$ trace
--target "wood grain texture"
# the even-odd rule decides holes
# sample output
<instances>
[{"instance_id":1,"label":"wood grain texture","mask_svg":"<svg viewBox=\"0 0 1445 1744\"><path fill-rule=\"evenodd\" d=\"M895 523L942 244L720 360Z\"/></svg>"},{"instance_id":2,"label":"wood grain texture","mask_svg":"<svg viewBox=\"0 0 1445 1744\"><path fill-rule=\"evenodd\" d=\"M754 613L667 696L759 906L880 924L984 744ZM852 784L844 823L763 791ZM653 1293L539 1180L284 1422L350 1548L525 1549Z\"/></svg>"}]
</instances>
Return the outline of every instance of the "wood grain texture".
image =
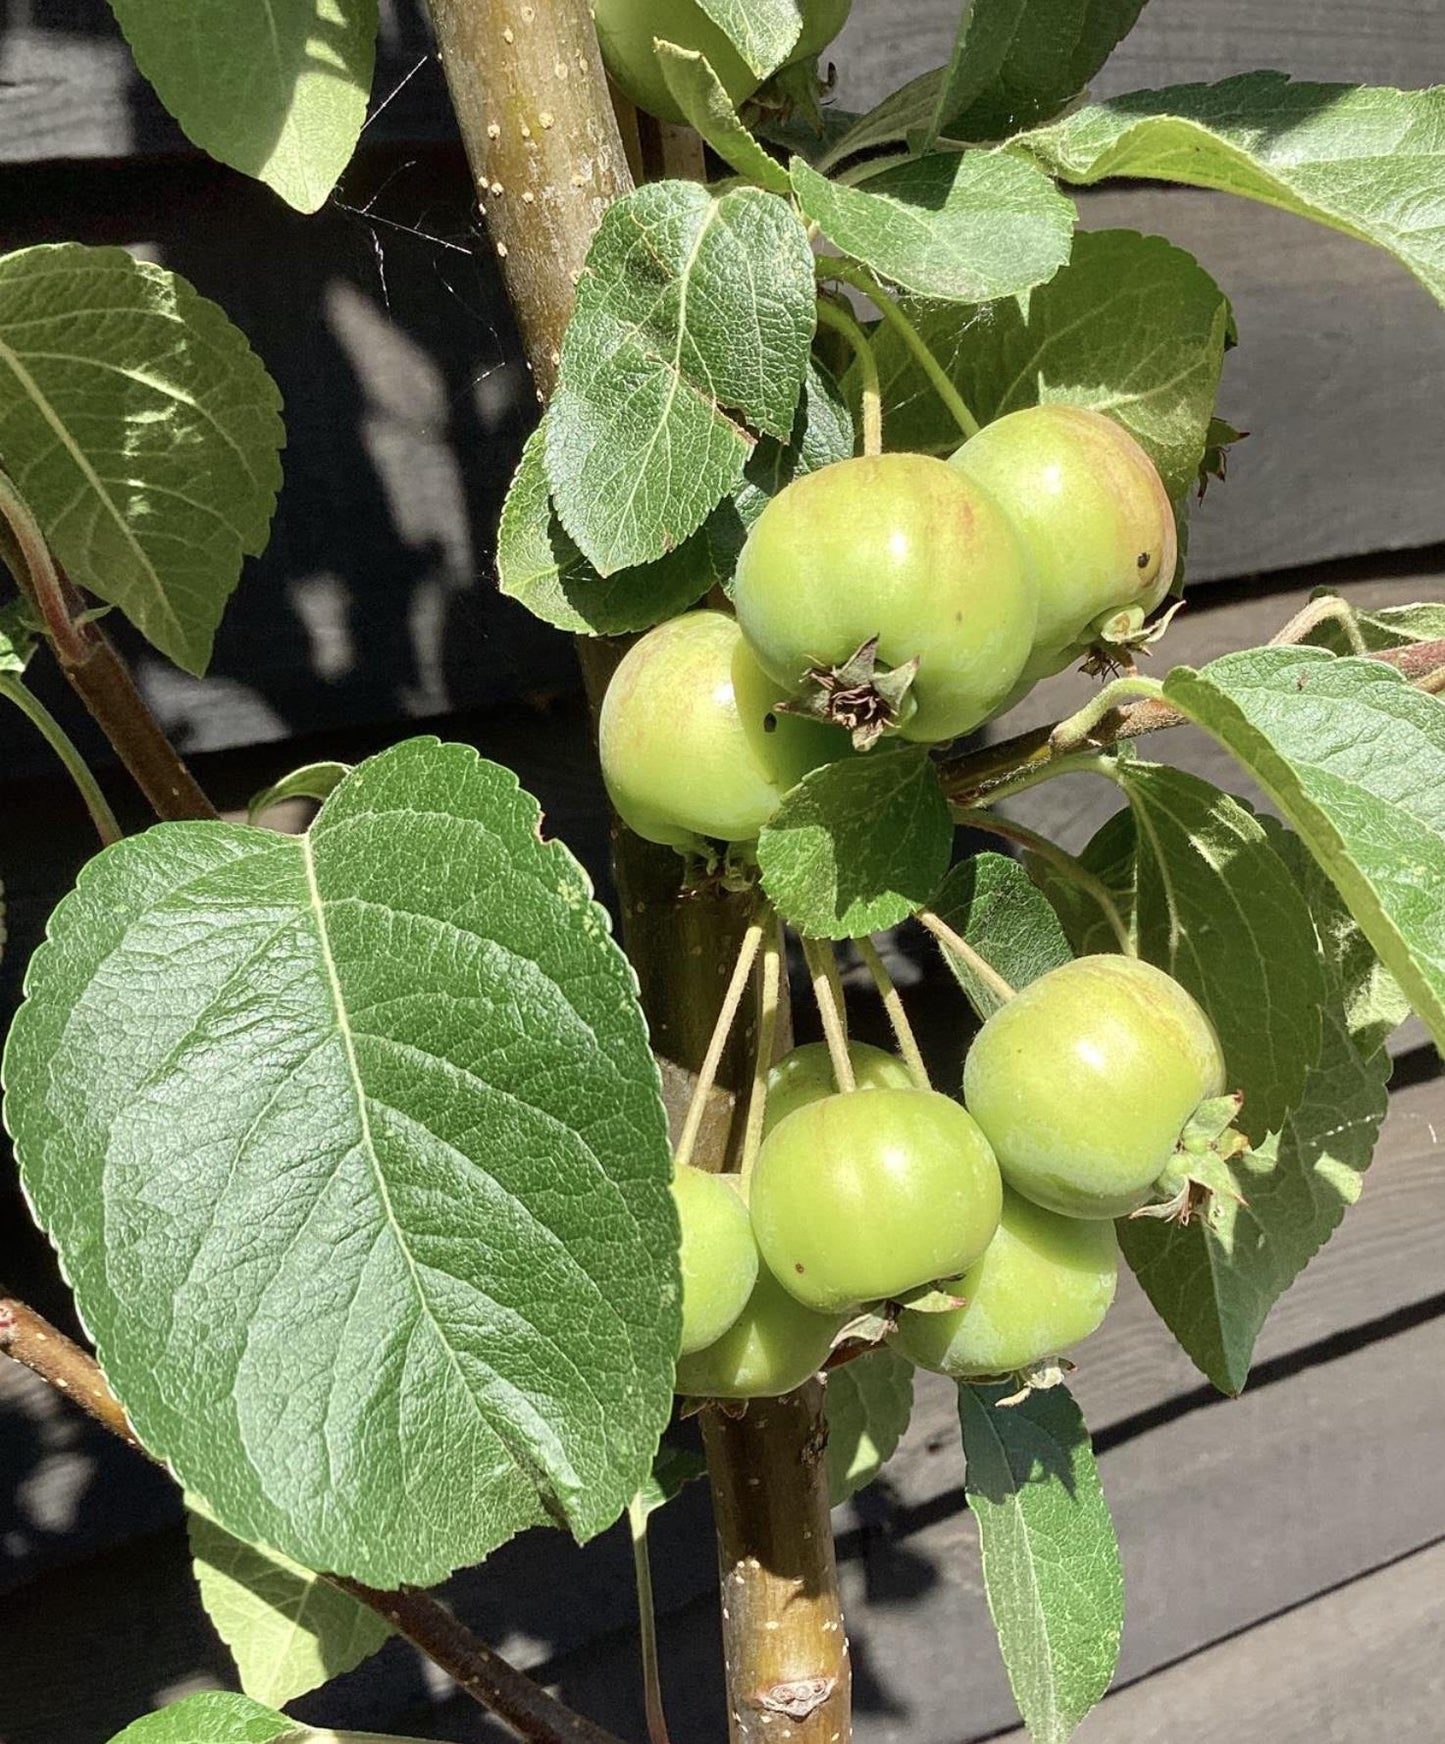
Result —
<instances>
[{"instance_id":1,"label":"wood grain texture","mask_svg":"<svg viewBox=\"0 0 1445 1744\"><path fill-rule=\"evenodd\" d=\"M1445 64L1445 16L1433 0L1391 0L1364 9L1352 0L1311 0L1308 5L1262 6L1255 0L1150 0L1132 34L1119 46L1092 88L1098 97L1173 83L1215 79L1259 67L1282 68L1301 78L1389 84L1410 88L1435 82ZM827 57L838 67L838 101L848 108L866 109L899 83L948 58L960 0L854 0L849 22Z\"/></svg>"},{"instance_id":2,"label":"wood grain texture","mask_svg":"<svg viewBox=\"0 0 1445 1744\"><path fill-rule=\"evenodd\" d=\"M195 150L135 68L121 32L104 0L21 0L0 15L0 163L190 154ZM455 136L419 0L382 0L377 60L368 131L373 143L427 144Z\"/></svg>"},{"instance_id":3,"label":"wood grain texture","mask_svg":"<svg viewBox=\"0 0 1445 1744\"><path fill-rule=\"evenodd\" d=\"M147 107L104 0L32 0L0 21L0 167L6 247L67 237L132 244L183 274L232 313L275 374L287 404L286 483L270 549L248 568L222 629L213 676L199 683L144 655L140 677L187 753L315 730L487 705L576 683L567 640L496 594L491 567L495 520L535 404L499 282L481 241L468 173L455 139L438 70L429 63L372 125L335 201L315 220L298 220L264 189L199 157ZM1160 232L1194 251L1234 299L1243 342L1227 363L1221 409L1252 434L1196 518L1192 571L1199 582L1445 541L1445 504L1435 459L1445 446L1445 320L1414 281L1382 253L1278 212L1203 192L1138 186L1085 193L1082 222ZM1219 74L1258 60L1341 77L1359 48L1363 76L1414 84L1445 67L1445 9L1422 0L1363 11L1337 0L1316 0L1304 14L1232 0L1154 0L1106 76L1122 85ZM859 0L836 53L843 101L862 101L941 57L955 0ZM418 0L397 0L384 31L377 103L427 50ZM42 770L44 755L16 723L0 718L0 767Z\"/></svg>"},{"instance_id":4,"label":"wood grain texture","mask_svg":"<svg viewBox=\"0 0 1445 1744\"><path fill-rule=\"evenodd\" d=\"M1393 1744L1437 1744L1445 1698L1445 1667L1439 1648L1445 1633L1445 1545L1437 1544L1344 1583L1305 1606L1292 1608L1241 1634L1119 1690L1076 1733L1080 1744L1233 1744L1267 1738L1271 1744L1351 1744L1387 1736ZM1022 1731L1009 1731L1006 1744L1024 1744Z\"/></svg>"}]
</instances>

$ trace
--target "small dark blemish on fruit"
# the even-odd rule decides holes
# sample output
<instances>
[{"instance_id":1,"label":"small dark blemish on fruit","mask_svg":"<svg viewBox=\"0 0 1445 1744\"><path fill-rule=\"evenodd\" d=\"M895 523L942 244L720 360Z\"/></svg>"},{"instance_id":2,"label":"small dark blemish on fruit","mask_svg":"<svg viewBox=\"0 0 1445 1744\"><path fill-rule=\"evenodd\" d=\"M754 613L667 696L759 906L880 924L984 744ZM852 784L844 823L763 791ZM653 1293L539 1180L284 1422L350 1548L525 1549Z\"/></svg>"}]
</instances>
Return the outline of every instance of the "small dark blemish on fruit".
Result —
<instances>
[{"instance_id":1,"label":"small dark blemish on fruit","mask_svg":"<svg viewBox=\"0 0 1445 1744\"><path fill-rule=\"evenodd\" d=\"M1147 550L1139 554L1137 558L1137 566L1140 570L1147 568L1151 560L1151 554Z\"/></svg>"},{"instance_id":2,"label":"small dark blemish on fruit","mask_svg":"<svg viewBox=\"0 0 1445 1744\"><path fill-rule=\"evenodd\" d=\"M805 1265L799 1262L795 1262L795 1272L801 1275L805 1272Z\"/></svg>"},{"instance_id":3,"label":"small dark blemish on fruit","mask_svg":"<svg viewBox=\"0 0 1445 1744\"><path fill-rule=\"evenodd\" d=\"M778 723L776 714L770 711L763 717L763 730L768 733L774 732L776 730Z\"/></svg>"}]
</instances>

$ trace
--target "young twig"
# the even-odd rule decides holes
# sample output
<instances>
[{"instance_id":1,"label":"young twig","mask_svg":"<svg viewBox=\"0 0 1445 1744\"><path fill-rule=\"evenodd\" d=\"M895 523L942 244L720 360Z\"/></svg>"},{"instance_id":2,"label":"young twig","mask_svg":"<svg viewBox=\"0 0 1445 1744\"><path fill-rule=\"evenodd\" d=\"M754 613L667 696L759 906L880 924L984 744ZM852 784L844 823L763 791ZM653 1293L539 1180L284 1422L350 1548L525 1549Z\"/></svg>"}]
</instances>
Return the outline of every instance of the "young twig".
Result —
<instances>
[{"instance_id":1,"label":"young twig","mask_svg":"<svg viewBox=\"0 0 1445 1744\"><path fill-rule=\"evenodd\" d=\"M760 947L769 916L752 923L747 929L738 952L731 979L719 1010L707 1051L696 1078L684 1126L675 1151L675 1165L679 1170L690 1163L716 1076Z\"/></svg>"},{"instance_id":2,"label":"young twig","mask_svg":"<svg viewBox=\"0 0 1445 1744\"><path fill-rule=\"evenodd\" d=\"M0 470L0 517L8 526L16 581L34 610L63 672L160 818L167 820L214 819L219 815L181 760L103 630L86 612L84 601L57 567L35 517L11 479Z\"/></svg>"},{"instance_id":3,"label":"young twig","mask_svg":"<svg viewBox=\"0 0 1445 1744\"><path fill-rule=\"evenodd\" d=\"M612 1733L572 1711L479 1640L431 1594L420 1590L383 1591L340 1576L326 1574L322 1577L380 1615L457 1683L466 1694L503 1720L531 1744L622 1744ZM0 1350L70 1397L104 1427L141 1452L145 1453L95 1360L29 1306L12 1298L0 1298Z\"/></svg>"},{"instance_id":4,"label":"young twig","mask_svg":"<svg viewBox=\"0 0 1445 1744\"><path fill-rule=\"evenodd\" d=\"M862 937L854 941L880 995L901 1055L918 1087L926 1090L932 1087L925 1063L898 989L871 938Z\"/></svg>"},{"instance_id":5,"label":"young twig","mask_svg":"<svg viewBox=\"0 0 1445 1744\"><path fill-rule=\"evenodd\" d=\"M804 937L801 943L810 974L815 998L838 1090L851 1093L856 1086L848 1044L846 1009L832 944Z\"/></svg>"},{"instance_id":6,"label":"young twig","mask_svg":"<svg viewBox=\"0 0 1445 1744\"><path fill-rule=\"evenodd\" d=\"M982 982L1004 1001L1012 1000L1017 990L959 934L932 911L922 910L917 917L921 924L948 950L959 956Z\"/></svg>"},{"instance_id":7,"label":"young twig","mask_svg":"<svg viewBox=\"0 0 1445 1744\"><path fill-rule=\"evenodd\" d=\"M1324 595L1309 602L1284 625L1270 640L1270 646L1302 643L1313 629L1326 621L1339 624L1353 655L1364 656L1370 653L1358 626L1358 611L1346 600L1334 595Z\"/></svg>"},{"instance_id":8,"label":"young twig","mask_svg":"<svg viewBox=\"0 0 1445 1744\"><path fill-rule=\"evenodd\" d=\"M1136 945L1106 885L1074 856L1044 836L1026 826L981 809L961 809L954 812L956 822L1000 837L1013 842L1045 861L1096 903L1113 933L1122 953L1129 956L1137 955Z\"/></svg>"},{"instance_id":9,"label":"young twig","mask_svg":"<svg viewBox=\"0 0 1445 1744\"><path fill-rule=\"evenodd\" d=\"M94 1359L24 1302L9 1296L0 1298L0 1351L68 1396L109 1431L137 1450L144 1451L119 1403Z\"/></svg>"},{"instance_id":10,"label":"young twig","mask_svg":"<svg viewBox=\"0 0 1445 1744\"><path fill-rule=\"evenodd\" d=\"M1162 682L1136 674L1120 677L1104 685L1088 703L1055 726L1050 737L1050 744L1055 751L1063 753L1077 750L1088 744L1096 728L1127 699L1143 698L1158 703L1164 703Z\"/></svg>"},{"instance_id":11,"label":"young twig","mask_svg":"<svg viewBox=\"0 0 1445 1744\"><path fill-rule=\"evenodd\" d=\"M1065 771L1098 769L1096 751L1139 737L1189 724L1186 715L1151 693L1147 699L1116 708L1112 699L1087 729L1091 749L1084 754L1055 742L1062 729L1073 727L1080 717L1030 730L980 750L955 752L942 758L938 766L945 794L955 806L969 808L986 805ZM1367 657L1392 666L1419 690L1436 694L1445 683L1445 639L1374 652ZM1282 630L1270 645L1289 645Z\"/></svg>"},{"instance_id":12,"label":"young twig","mask_svg":"<svg viewBox=\"0 0 1445 1744\"><path fill-rule=\"evenodd\" d=\"M857 322L835 303L820 297L817 302L817 314L819 322L832 328L844 337L853 351L859 367L861 382L862 444L865 456L876 456L882 452L882 399L878 367L869 339Z\"/></svg>"}]
</instances>

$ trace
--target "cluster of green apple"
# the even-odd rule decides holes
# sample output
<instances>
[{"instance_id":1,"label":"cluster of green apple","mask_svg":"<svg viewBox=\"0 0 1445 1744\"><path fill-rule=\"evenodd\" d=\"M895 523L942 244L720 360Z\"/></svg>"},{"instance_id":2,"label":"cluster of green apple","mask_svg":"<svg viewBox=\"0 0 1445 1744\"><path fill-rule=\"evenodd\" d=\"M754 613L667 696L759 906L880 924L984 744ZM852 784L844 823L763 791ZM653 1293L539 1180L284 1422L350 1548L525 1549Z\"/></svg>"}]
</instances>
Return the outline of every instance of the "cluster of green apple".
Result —
<instances>
[{"instance_id":1,"label":"cluster of green apple","mask_svg":"<svg viewBox=\"0 0 1445 1744\"><path fill-rule=\"evenodd\" d=\"M755 839L786 791L810 770L889 734L928 744L949 742L1011 706L1036 682L1101 644L1128 645L1170 589L1176 562L1176 530L1168 495L1149 456L1121 426L1090 409L1053 402L1003 416L966 442L949 460L900 451L843 460L794 480L770 501L750 530L737 566L730 613L698 610L657 626L637 642L618 667L600 713L600 752L604 778L618 814L640 836L690 852Z\"/></svg>"},{"instance_id":2,"label":"cluster of green apple","mask_svg":"<svg viewBox=\"0 0 1445 1744\"><path fill-rule=\"evenodd\" d=\"M1183 1136L1196 1109L1224 1092L1223 1057L1209 1020L1184 988L1150 964L1119 956L1090 956L1068 963L1030 984L986 1021L966 1057L963 1104L917 1084L901 1059L859 1043L849 1045L855 1088L839 1091L823 1044L796 1048L770 1074L763 1141L748 1181L680 1167L673 1190L682 1229L683 1331L676 1388L687 1395L740 1399L788 1392L823 1366L845 1326L865 1315L915 1364L964 1380L1028 1374L1093 1333L1113 1300L1118 1270L1114 1218L1132 1213L1173 1183Z\"/></svg>"},{"instance_id":3,"label":"cluster of green apple","mask_svg":"<svg viewBox=\"0 0 1445 1744\"><path fill-rule=\"evenodd\" d=\"M704 55L736 108L754 94L762 82L745 62L729 38L693 0L592 0L593 13L604 61L615 86L640 109L675 125L685 119L667 84L653 44L659 39ZM843 28L853 0L800 0L801 31L786 64L789 68L814 60Z\"/></svg>"}]
</instances>

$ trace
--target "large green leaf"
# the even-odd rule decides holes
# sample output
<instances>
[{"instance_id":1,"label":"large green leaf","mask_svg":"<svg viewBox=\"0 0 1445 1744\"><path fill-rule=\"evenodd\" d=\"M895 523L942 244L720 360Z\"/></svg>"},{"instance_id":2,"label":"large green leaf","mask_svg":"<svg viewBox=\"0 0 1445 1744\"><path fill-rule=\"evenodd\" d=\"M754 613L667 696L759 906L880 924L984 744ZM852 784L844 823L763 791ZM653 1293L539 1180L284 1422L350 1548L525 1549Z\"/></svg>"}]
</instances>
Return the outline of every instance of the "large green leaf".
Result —
<instances>
[{"instance_id":1,"label":"large green leaf","mask_svg":"<svg viewBox=\"0 0 1445 1744\"><path fill-rule=\"evenodd\" d=\"M949 64L938 72L935 102L921 137L911 128L906 135L914 149L929 149L940 134L959 140L999 139L1050 117L1085 87L1137 20L1145 0L973 0L963 11Z\"/></svg>"},{"instance_id":2,"label":"large green leaf","mask_svg":"<svg viewBox=\"0 0 1445 1744\"><path fill-rule=\"evenodd\" d=\"M671 181L646 185L609 207L593 242L562 349L558 386L546 420L546 469L559 519L586 558L602 575L661 557L699 527L711 509L739 482L754 444L751 428L788 440L816 321L812 254L803 224L785 201L755 188L736 188L718 195L695 183Z\"/></svg>"},{"instance_id":3,"label":"large green leaf","mask_svg":"<svg viewBox=\"0 0 1445 1744\"><path fill-rule=\"evenodd\" d=\"M609 1525L644 1479L670 1407L679 1295L664 1112L631 973L575 860L541 835L539 808L509 774L465 748L419 738L364 762L335 789L304 838L218 823L165 824L98 855L54 916L5 1053L6 1115L34 1210L56 1244L104 1366L143 1440L236 1536L375 1585L433 1582L532 1524L554 1518L585 1539Z\"/></svg>"},{"instance_id":4,"label":"large green leaf","mask_svg":"<svg viewBox=\"0 0 1445 1744\"><path fill-rule=\"evenodd\" d=\"M829 1372L825 1401L828 1436L826 1454L831 1502L836 1506L872 1482L895 1451L910 1421L913 1397L913 1365L888 1346L882 1345Z\"/></svg>"},{"instance_id":5,"label":"large green leaf","mask_svg":"<svg viewBox=\"0 0 1445 1744\"><path fill-rule=\"evenodd\" d=\"M1109 1686L1115 1671L1123 1622L1123 1587L1117 1544L1085 1424L1065 1387L1033 1392L1015 1406L998 1402L1008 1389L960 1385L959 1402L966 1461L966 1494L978 1525L986 1591L1013 1692L1034 1744L1062 1744Z\"/></svg>"},{"instance_id":6,"label":"large green leaf","mask_svg":"<svg viewBox=\"0 0 1445 1744\"><path fill-rule=\"evenodd\" d=\"M1272 846L1285 863L1309 905L1323 955L1328 999L1339 998L1339 1018L1360 1056L1369 1062L1383 1051L1389 1036L1409 1017L1410 1007L1397 981L1384 966L1319 863L1310 856L1299 836L1271 817L1261 819Z\"/></svg>"},{"instance_id":7,"label":"large green leaf","mask_svg":"<svg viewBox=\"0 0 1445 1744\"><path fill-rule=\"evenodd\" d=\"M819 162L819 170L891 145L907 144L914 153L930 149L937 139L976 140L999 138L1048 118L1083 88L1142 11L1143 0L973 0L963 7L949 63L917 76L842 130Z\"/></svg>"},{"instance_id":8,"label":"large green leaf","mask_svg":"<svg viewBox=\"0 0 1445 1744\"><path fill-rule=\"evenodd\" d=\"M112 1739L110 1744L424 1744L421 1740L354 1731L318 1730L296 1721L245 1696L230 1692L202 1692L135 1721Z\"/></svg>"},{"instance_id":9,"label":"large green leaf","mask_svg":"<svg viewBox=\"0 0 1445 1744\"><path fill-rule=\"evenodd\" d=\"M937 153L901 163L856 188L824 178L799 157L792 160L790 177L804 214L841 253L863 263L891 283L922 296L973 303L1016 294L1049 280L1068 258L1076 210L1050 180L1020 156L1004 152Z\"/></svg>"},{"instance_id":10,"label":"large green leaf","mask_svg":"<svg viewBox=\"0 0 1445 1744\"><path fill-rule=\"evenodd\" d=\"M1141 443L1158 467L1171 496L1180 496L1194 484L1205 448L1230 326L1229 304L1219 287L1188 253L1159 238L1121 230L1078 234L1069 262L1049 283L1031 292L1026 307L1011 299L990 306L984 319L969 319L953 304L912 305L910 311L925 339L976 416L986 422L1031 405L1059 401L1090 407L1115 419ZM904 345L886 328L874 336L891 444L946 453L959 443L958 428Z\"/></svg>"},{"instance_id":11,"label":"large green leaf","mask_svg":"<svg viewBox=\"0 0 1445 1744\"><path fill-rule=\"evenodd\" d=\"M1096 899L1076 881L1061 876L1057 869L1037 856L1028 856L1029 871L1059 917L1074 956L1118 951L1119 942L1113 928ZM1133 817L1127 805L1108 819L1077 857L1084 869L1104 886L1131 936L1134 932L1136 834Z\"/></svg>"},{"instance_id":12,"label":"large green leaf","mask_svg":"<svg viewBox=\"0 0 1445 1744\"><path fill-rule=\"evenodd\" d=\"M1048 901L1016 859L987 851L958 863L950 871L930 904L934 912L1016 990L1070 959L1071 953L1060 922ZM985 1019L1003 1004L1002 996L980 976L966 958L944 946L944 959L980 1018Z\"/></svg>"},{"instance_id":13,"label":"large green leaf","mask_svg":"<svg viewBox=\"0 0 1445 1744\"><path fill-rule=\"evenodd\" d=\"M1300 1094L1276 1131L1230 1165L1240 1197L1217 1196L1204 1216L1185 1228L1145 1218L1120 1221L1121 1248L1152 1302L1197 1366L1225 1393L1239 1393L1246 1381L1255 1343L1269 1309L1328 1238L1359 1194L1386 1109L1390 1064L1384 1040L1402 1014L1402 1004L1337 895L1295 836L1272 824L1268 832L1272 848L1309 904L1320 945L1325 985L1320 1004L1324 1043Z\"/></svg>"},{"instance_id":14,"label":"large green leaf","mask_svg":"<svg viewBox=\"0 0 1445 1744\"><path fill-rule=\"evenodd\" d=\"M193 1566L205 1611L235 1660L243 1690L256 1700L280 1706L358 1665L386 1642L391 1632L386 1620L347 1592L278 1553L243 1542L220 1527L194 1498L189 1498L188 1528Z\"/></svg>"},{"instance_id":15,"label":"large green leaf","mask_svg":"<svg viewBox=\"0 0 1445 1744\"><path fill-rule=\"evenodd\" d=\"M1445 86L1420 91L1297 82L1278 72L1253 72L1222 81L1135 92L1079 111L1056 124L1023 136L1019 143L1054 174L1071 183L1091 184L1107 178L1136 177L1219 189L1291 211L1386 249L1400 259L1439 301L1445 302Z\"/></svg>"},{"instance_id":16,"label":"large green leaf","mask_svg":"<svg viewBox=\"0 0 1445 1744\"><path fill-rule=\"evenodd\" d=\"M544 465L544 426L540 425L528 439L503 507L497 538L496 561L500 592L516 599L541 620L577 635L614 635L643 630L686 609L704 595L718 578L709 536L702 530L654 561L600 576L566 533L553 510Z\"/></svg>"},{"instance_id":17,"label":"large green leaf","mask_svg":"<svg viewBox=\"0 0 1445 1744\"><path fill-rule=\"evenodd\" d=\"M210 658L214 633L245 557L264 549L281 477L278 452L284 440L278 390L238 329L184 280L119 249L65 244L37 246L0 258L0 460L28 502L71 580L120 609L154 645L191 673L202 674Z\"/></svg>"},{"instance_id":18,"label":"large green leaf","mask_svg":"<svg viewBox=\"0 0 1445 1744\"><path fill-rule=\"evenodd\" d=\"M353 153L364 122L373 73L378 18L377 0L109 0L140 70L194 143L221 162L260 179L300 212L313 213L325 202Z\"/></svg>"},{"instance_id":19,"label":"large green leaf","mask_svg":"<svg viewBox=\"0 0 1445 1744\"><path fill-rule=\"evenodd\" d=\"M1256 1140L1277 1129L1299 1100L1321 1048L1320 1011L1326 988L1312 916L1297 880L1272 848L1259 821L1235 798L1182 770L1123 760L1118 773L1136 822L1135 926L1141 954L1181 981L1207 1011L1222 1041L1230 1088L1245 1095L1239 1124Z\"/></svg>"},{"instance_id":20,"label":"large green leaf","mask_svg":"<svg viewBox=\"0 0 1445 1744\"><path fill-rule=\"evenodd\" d=\"M1445 703L1410 686L1383 661L1333 657L1322 650L1278 646L1225 655L1199 670L1177 667L1165 681L1165 696L1227 748L1267 792L1312 852L1439 1046L1445 1047Z\"/></svg>"},{"instance_id":21,"label":"large green leaf","mask_svg":"<svg viewBox=\"0 0 1445 1744\"><path fill-rule=\"evenodd\" d=\"M781 916L805 936L838 939L857 937L895 925L927 903L947 869L953 834L952 817L926 750L896 744L839 760L811 772L787 794L758 839L758 859L763 888Z\"/></svg>"}]
</instances>

